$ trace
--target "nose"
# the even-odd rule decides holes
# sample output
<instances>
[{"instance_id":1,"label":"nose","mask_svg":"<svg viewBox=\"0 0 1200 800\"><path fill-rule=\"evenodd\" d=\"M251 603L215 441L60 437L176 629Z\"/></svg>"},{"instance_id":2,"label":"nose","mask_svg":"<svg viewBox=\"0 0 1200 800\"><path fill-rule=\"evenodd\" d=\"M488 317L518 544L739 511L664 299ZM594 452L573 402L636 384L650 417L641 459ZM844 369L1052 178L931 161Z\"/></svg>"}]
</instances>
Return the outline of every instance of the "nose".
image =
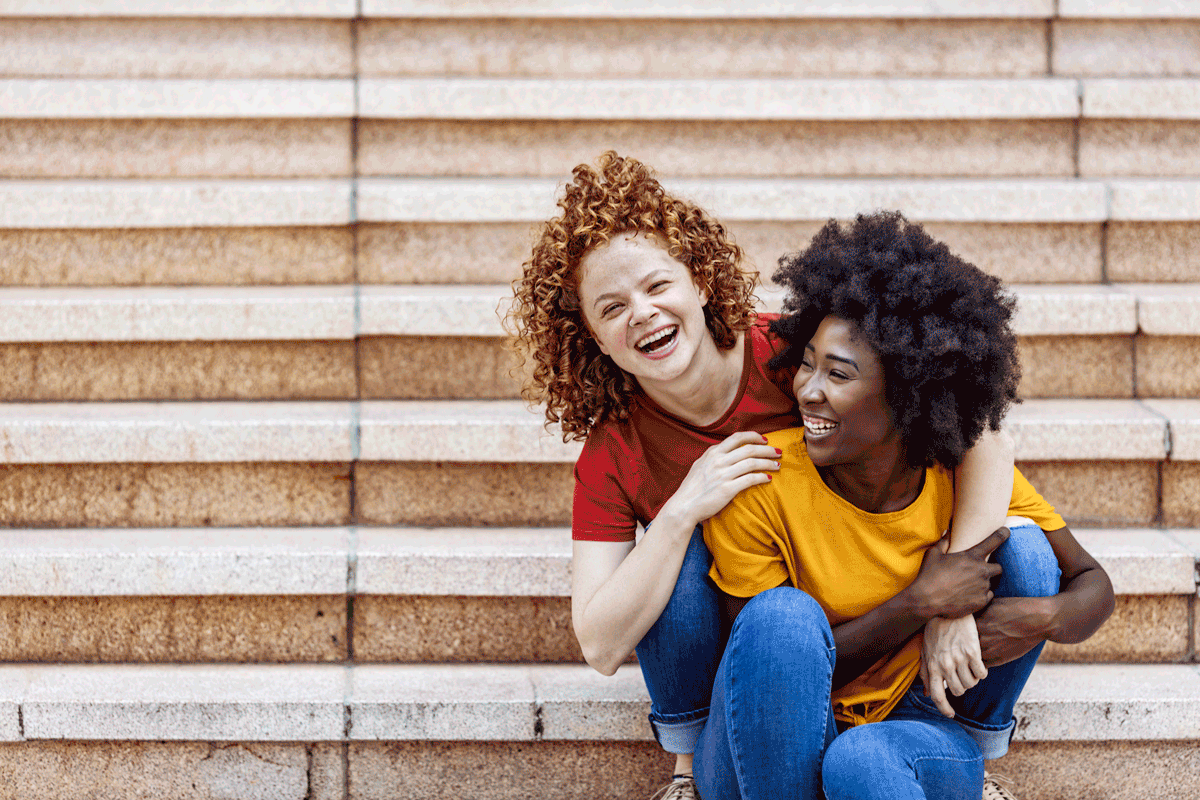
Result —
<instances>
[{"instance_id":1,"label":"nose","mask_svg":"<svg viewBox=\"0 0 1200 800\"><path fill-rule=\"evenodd\" d=\"M630 311L629 324L631 327L640 325L653 319L657 315L657 310L647 297L643 296L636 296L630 299L631 306Z\"/></svg>"},{"instance_id":2,"label":"nose","mask_svg":"<svg viewBox=\"0 0 1200 800\"><path fill-rule=\"evenodd\" d=\"M803 404L818 404L824 402L823 383L823 379L819 373L815 372L799 387L797 394L797 400Z\"/></svg>"}]
</instances>

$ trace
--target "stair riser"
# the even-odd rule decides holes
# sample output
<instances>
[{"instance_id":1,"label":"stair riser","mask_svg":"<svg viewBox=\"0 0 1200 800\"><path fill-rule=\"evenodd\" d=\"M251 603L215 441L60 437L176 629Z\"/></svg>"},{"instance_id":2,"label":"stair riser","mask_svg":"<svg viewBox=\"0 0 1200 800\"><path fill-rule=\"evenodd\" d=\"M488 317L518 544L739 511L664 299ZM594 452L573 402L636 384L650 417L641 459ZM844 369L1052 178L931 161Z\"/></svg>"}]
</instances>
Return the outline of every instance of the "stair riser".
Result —
<instances>
[{"instance_id":1,"label":"stair riser","mask_svg":"<svg viewBox=\"0 0 1200 800\"><path fill-rule=\"evenodd\" d=\"M254 227L236 228L56 230L0 230L0 283L7 286L73 286L301 284L350 283L354 282L354 238L351 230L341 227Z\"/></svg>"},{"instance_id":2,"label":"stair riser","mask_svg":"<svg viewBox=\"0 0 1200 800\"><path fill-rule=\"evenodd\" d=\"M0 122L0 176L21 179L91 178L261 178L346 177L352 175L351 120L246 120L7 120Z\"/></svg>"}]
</instances>

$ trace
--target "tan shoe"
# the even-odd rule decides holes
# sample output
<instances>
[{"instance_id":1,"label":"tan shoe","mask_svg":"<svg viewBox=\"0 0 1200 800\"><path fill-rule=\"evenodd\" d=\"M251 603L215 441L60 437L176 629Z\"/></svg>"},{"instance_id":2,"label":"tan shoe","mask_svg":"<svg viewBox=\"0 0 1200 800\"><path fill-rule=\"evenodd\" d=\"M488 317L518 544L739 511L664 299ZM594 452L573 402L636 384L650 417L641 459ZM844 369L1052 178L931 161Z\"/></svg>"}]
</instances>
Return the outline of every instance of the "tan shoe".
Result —
<instances>
[{"instance_id":1,"label":"tan shoe","mask_svg":"<svg viewBox=\"0 0 1200 800\"><path fill-rule=\"evenodd\" d=\"M1007 787L1013 784L1012 780L1000 775L985 772L982 796L982 800L1017 800L1015 796L1009 791Z\"/></svg>"},{"instance_id":2,"label":"tan shoe","mask_svg":"<svg viewBox=\"0 0 1200 800\"><path fill-rule=\"evenodd\" d=\"M698 792L692 775L687 774L674 775L671 782L657 791L649 800L701 800Z\"/></svg>"}]
</instances>

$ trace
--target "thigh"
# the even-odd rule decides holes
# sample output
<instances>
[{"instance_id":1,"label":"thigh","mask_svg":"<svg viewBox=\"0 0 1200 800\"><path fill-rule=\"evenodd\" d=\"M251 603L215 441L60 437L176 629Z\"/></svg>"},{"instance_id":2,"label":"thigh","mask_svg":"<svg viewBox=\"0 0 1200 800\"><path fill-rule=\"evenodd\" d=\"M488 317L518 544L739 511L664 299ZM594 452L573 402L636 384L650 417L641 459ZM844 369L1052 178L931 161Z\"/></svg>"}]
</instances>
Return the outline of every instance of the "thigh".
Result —
<instances>
[{"instance_id":1,"label":"thigh","mask_svg":"<svg viewBox=\"0 0 1200 800\"><path fill-rule=\"evenodd\" d=\"M979 749L960 727L947 719L923 718L919 715L894 715L887 720L855 727L839 735L826 751L822 767L822 783L827 800L915 800L922 798L977 800L981 796L984 764Z\"/></svg>"},{"instance_id":2,"label":"thigh","mask_svg":"<svg viewBox=\"0 0 1200 800\"><path fill-rule=\"evenodd\" d=\"M721 652L718 593L707 577L711 557L703 541L701 526L696 526L671 597L659 618L635 648L655 713L668 717L693 714L707 708Z\"/></svg>"}]
</instances>

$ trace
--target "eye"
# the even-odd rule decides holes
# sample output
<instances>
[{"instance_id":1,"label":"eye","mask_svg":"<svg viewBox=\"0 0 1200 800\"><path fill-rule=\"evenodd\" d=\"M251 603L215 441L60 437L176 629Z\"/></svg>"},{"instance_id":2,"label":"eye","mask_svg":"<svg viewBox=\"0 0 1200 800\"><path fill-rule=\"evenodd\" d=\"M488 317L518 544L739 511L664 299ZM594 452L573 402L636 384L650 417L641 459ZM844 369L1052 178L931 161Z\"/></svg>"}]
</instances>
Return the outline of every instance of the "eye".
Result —
<instances>
[{"instance_id":1,"label":"eye","mask_svg":"<svg viewBox=\"0 0 1200 800\"><path fill-rule=\"evenodd\" d=\"M812 366L807 358L801 360L799 369L806 371L812 371L813 367Z\"/></svg>"},{"instance_id":2,"label":"eye","mask_svg":"<svg viewBox=\"0 0 1200 800\"><path fill-rule=\"evenodd\" d=\"M649 292L655 292L668 285L669 281L663 280L653 283L649 288Z\"/></svg>"},{"instance_id":3,"label":"eye","mask_svg":"<svg viewBox=\"0 0 1200 800\"><path fill-rule=\"evenodd\" d=\"M829 373L831 377L841 380L849 380L850 376L843 372L839 370L833 370Z\"/></svg>"},{"instance_id":4,"label":"eye","mask_svg":"<svg viewBox=\"0 0 1200 800\"><path fill-rule=\"evenodd\" d=\"M601 315L602 318L606 318L610 316L614 312L620 308L620 303L615 303L607 306L602 310Z\"/></svg>"}]
</instances>

